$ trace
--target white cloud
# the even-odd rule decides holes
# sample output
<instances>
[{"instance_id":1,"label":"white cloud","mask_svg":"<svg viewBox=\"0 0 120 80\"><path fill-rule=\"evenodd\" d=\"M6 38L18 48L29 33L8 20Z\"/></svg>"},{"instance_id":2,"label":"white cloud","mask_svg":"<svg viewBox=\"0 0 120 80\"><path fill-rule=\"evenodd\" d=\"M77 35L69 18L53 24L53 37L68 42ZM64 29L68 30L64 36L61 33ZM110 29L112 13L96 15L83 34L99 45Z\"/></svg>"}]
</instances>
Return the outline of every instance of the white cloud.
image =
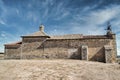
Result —
<instances>
[{"instance_id":1,"label":"white cloud","mask_svg":"<svg viewBox=\"0 0 120 80\"><path fill-rule=\"evenodd\" d=\"M2 20L0 20L0 24L5 25L7 24Z\"/></svg>"},{"instance_id":2,"label":"white cloud","mask_svg":"<svg viewBox=\"0 0 120 80\"><path fill-rule=\"evenodd\" d=\"M17 15L19 15L19 10L17 8L16 11Z\"/></svg>"},{"instance_id":3,"label":"white cloud","mask_svg":"<svg viewBox=\"0 0 120 80\"><path fill-rule=\"evenodd\" d=\"M120 24L120 22L118 21L120 18L119 16L120 12L120 6L115 6L116 5L112 6L109 6L103 9L96 10L92 11L87 11L89 12L85 13L82 15L79 13L72 18L74 19L70 21L72 22L69 22L67 26L70 26L71 31L79 33L83 32L81 33L94 34L105 34L105 30L104 29L108 26L105 26L105 24L107 25L107 22L112 20L113 19L119 19L116 21L114 21L118 24ZM112 24L113 26L115 25L113 24Z\"/></svg>"},{"instance_id":4,"label":"white cloud","mask_svg":"<svg viewBox=\"0 0 120 80\"><path fill-rule=\"evenodd\" d=\"M2 38L3 37L7 36L5 34L1 34Z\"/></svg>"},{"instance_id":5,"label":"white cloud","mask_svg":"<svg viewBox=\"0 0 120 80\"><path fill-rule=\"evenodd\" d=\"M39 19L37 15L38 14L33 13L35 12L30 11L26 14L26 18L24 19L29 20L36 23L38 20L39 22Z\"/></svg>"},{"instance_id":6,"label":"white cloud","mask_svg":"<svg viewBox=\"0 0 120 80\"><path fill-rule=\"evenodd\" d=\"M62 2L59 3L53 7L51 9L49 7L50 6L46 7L45 6L45 10L47 8L49 10L50 9L50 10L49 16L46 17L49 17L54 20L60 20L67 17L70 13L64 6L65 4ZM52 0L50 1L52 2L54 0ZM53 4L54 3L52 3L52 4Z\"/></svg>"},{"instance_id":7,"label":"white cloud","mask_svg":"<svg viewBox=\"0 0 120 80\"><path fill-rule=\"evenodd\" d=\"M50 34L48 35L62 35L66 33L62 30L57 30L55 29L52 31L47 32Z\"/></svg>"},{"instance_id":8,"label":"white cloud","mask_svg":"<svg viewBox=\"0 0 120 80\"><path fill-rule=\"evenodd\" d=\"M87 6L81 10L83 11L81 12L88 12L90 10L94 9L100 5L96 4L92 6Z\"/></svg>"},{"instance_id":9,"label":"white cloud","mask_svg":"<svg viewBox=\"0 0 120 80\"><path fill-rule=\"evenodd\" d=\"M0 52L3 52L4 50L4 44L15 42L20 40L20 38L18 34L13 34L3 31L1 31L0 34Z\"/></svg>"},{"instance_id":10,"label":"white cloud","mask_svg":"<svg viewBox=\"0 0 120 80\"><path fill-rule=\"evenodd\" d=\"M94 24L103 24L112 19L116 17L120 12L119 11L120 7L111 7L113 8L108 8L106 9L93 12L89 15L88 22Z\"/></svg>"},{"instance_id":11,"label":"white cloud","mask_svg":"<svg viewBox=\"0 0 120 80\"><path fill-rule=\"evenodd\" d=\"M79 15L74 18L77 18L79 21L79 18L86 22L88 24L98 25L103 24L111 20L112 19L116 18L120 13L120 6L108 6L110 7L106 7L106 8L93 11L91 11L85 14L87 15L83 16L79 16ZM81 17L82 17L82 18L81 19Z\"/></svg>"},{"instance_id":12,"label":"white cloud","mask_svg":"<svg viewBox=\"0 0 120 80\"><path fill-rule=\"evenodd\" d=\"M30 2L28 5L28 8L31 8L32 6L32 4Z\"/></svg>"},{"instance_id":13,"label":"white cloud","mask_svg":"<svg viewBox=\"0 0 120 80\"><path fill-rule=\"evenodd\" d=\"M42 6L45 7L49 5L47 4L53 5L54 4L54 0L46 0L42 2Z\"/></svg>"},{"instance_id":14,"label":"white cloud","mask_svg":"<svg viewBox=\"0 0 120 80\"><path fill-rule=\"evenodd\" d=\"M43 19L47 18L48 16L48 9L47 7L44 11L44 13L42 17L43 17Z\"/></svg>"},{"instance_id":15,"label":"white cloud","mask_svg":"<svg viewBox=\"0 0 120 80\"><path fill-rule=\"evenodd\" d=\"M63 13L59 14L60 15L56 17L55 20L60 20L68 16L69 14L69 12L67 11L63 11Z\"/></svg>"}]
</instances>

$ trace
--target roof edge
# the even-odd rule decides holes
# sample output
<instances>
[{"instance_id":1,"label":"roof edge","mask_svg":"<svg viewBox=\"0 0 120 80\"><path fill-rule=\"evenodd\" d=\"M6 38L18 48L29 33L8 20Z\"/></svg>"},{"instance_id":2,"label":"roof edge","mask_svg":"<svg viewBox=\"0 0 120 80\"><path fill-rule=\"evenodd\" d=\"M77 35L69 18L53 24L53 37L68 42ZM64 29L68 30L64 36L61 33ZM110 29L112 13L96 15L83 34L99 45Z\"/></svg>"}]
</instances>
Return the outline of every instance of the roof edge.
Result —
<instances>
[{"instance_id":1,"label":"roof edge","mask_svg":"<svg viewBox=\"0 0 120 80\"><path fill-rule=\"evenodd\" d=\"M20 45L22 44L22 41L18 41L18 42L6 44L3 45L5 46L9 46Z\"/></svg>"},{"instance_id":2,"label":"roof edge","mask_svg":"<svg viewBox=\"0 0 120 80\"><path fill-rule=\"evenodd\" d=\"M43 37L50 38L50 36L20 36L23 38L38 38Z\"/></svg>"}]
</instances>

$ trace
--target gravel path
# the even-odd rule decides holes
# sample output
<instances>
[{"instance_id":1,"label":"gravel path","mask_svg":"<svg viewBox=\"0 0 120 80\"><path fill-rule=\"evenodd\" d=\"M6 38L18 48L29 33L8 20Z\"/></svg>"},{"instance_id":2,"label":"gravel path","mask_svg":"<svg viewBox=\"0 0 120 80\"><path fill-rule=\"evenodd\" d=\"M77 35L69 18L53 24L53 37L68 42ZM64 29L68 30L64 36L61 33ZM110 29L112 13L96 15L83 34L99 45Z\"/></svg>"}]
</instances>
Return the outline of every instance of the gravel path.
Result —
<instances>
[{"instance_id":1,"label":"gravel path","mask_svg":"<svg viewBox=\"0 0 120 80\"><path fill-rule=\"evenodd\" d=\"M0 60L0 80L120 80L120 65L118 64L108 64L96 62L89 62L77 60Z\"/></svg>"}]
</instances>

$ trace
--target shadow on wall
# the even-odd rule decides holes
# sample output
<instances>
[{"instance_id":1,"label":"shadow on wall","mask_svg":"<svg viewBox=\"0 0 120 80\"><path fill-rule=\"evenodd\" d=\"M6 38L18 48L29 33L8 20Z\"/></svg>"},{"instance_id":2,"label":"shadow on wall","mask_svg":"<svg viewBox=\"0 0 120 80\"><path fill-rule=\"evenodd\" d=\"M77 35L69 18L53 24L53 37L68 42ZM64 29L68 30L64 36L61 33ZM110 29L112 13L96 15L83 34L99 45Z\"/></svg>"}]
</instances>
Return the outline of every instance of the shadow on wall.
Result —
<instances>
[{"instance_id":1,"label":"shadow on wall","mask_svg":"<svg viewBox=\"0 0 120 80\"><path fill-rule=\"evenodd\" d=\"M93 56L91 56L93 57L88 60L92 61L105 62L105 57L104 48L102 48ZM81 60L82 59L81 56L81 48L77 48L79 49L75 52L73 52L73 53L70 57L70 59L77 59Z\"/></svg>"},{"instance_id":2,"label":"shadow on wall","mask_svg":"<svg viewBox=\"0 0 120 80\"><path fill-rule=\"evenodd\" d=\"M77 59L81 60L81 49L80 46L76 52L72 52L74 53L70 56L70 59Z\"/></svg>"},{"instance_id":3,"label":"shadow on wall","mask_svg":"<svg viewBox=\"0 0 120 80\"><path fill-rule=\"evenodd\" d=\"M101 48L94 56L93 55L91 59L90 57L90 61L96 61L101 62L105 62L105 57L104 48Z\"/></svg>"}]
</instances>

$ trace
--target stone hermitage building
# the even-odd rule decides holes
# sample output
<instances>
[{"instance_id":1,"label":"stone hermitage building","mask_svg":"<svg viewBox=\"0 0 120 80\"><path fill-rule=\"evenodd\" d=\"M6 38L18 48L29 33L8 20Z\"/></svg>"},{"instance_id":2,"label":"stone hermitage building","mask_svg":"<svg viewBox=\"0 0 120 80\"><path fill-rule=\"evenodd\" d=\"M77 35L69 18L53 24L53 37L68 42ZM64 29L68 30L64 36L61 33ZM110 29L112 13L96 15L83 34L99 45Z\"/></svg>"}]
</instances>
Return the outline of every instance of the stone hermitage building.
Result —
<instances>
[{"instance_id":1,"label":"stone hermitage building","mask_svg":"<svg viewBox=\"0 0 120 80\"><path fill-rule=\"evenodd\" d=\"M24 36L20 36L22 37L22 41L14 43L9 44L5 44L5 53L4 58L7 59L47 59L76 59L81 60L96 61L109 63L113 63L116 62L117 51L116 50L116 38L114 33L112 33L111 27L110 23L107 28L107 32L106 35L91 35L73 34L63 35L55 36L51 36L47 35L44 31L44 26L42 25L40 26L39 31L36 32L32 34Z\"/></svg>"}]
</instances>

